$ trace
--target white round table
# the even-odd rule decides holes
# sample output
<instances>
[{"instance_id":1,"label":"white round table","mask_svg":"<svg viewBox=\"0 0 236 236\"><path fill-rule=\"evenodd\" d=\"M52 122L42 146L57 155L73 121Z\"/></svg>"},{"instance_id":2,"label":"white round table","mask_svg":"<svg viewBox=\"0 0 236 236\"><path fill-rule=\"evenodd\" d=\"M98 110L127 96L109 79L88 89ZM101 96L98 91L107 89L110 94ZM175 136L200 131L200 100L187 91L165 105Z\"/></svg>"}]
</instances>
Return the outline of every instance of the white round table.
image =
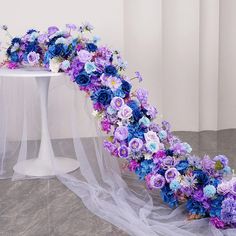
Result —
<instances>
[{"instance_id":1,"label":"white round table","mask_svg":"<svg viewBox=\"0 0 236 236\"><path fill-rule=\"evenodd\" d=\"M24 68L20 69L12 69L14 70L6 69L0 69L0 77L21 77L25 78L27 77L36 79L38 89L40 98L41 120L41 142L38 157L33 159L27 159L23 161L19 161L13 168L15 172L23 175L40 177L47 176L53 176L57 174L68 173L73 171L79 168L79 162L74 159L62 157L56 157L53 151L50 137L48 127L47 113L48 95L48 90L51 77L58 77L64 74L60 73L54 73L44 70L41 68Z\"/></svg>"}]
</instances>

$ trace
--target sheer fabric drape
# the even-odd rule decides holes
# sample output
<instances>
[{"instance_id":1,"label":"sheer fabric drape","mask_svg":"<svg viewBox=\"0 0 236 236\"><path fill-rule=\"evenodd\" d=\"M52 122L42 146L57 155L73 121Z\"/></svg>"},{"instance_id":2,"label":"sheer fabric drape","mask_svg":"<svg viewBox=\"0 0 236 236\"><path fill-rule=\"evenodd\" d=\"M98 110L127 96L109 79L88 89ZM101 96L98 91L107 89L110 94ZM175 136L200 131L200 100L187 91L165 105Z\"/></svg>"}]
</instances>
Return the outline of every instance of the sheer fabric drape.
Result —
<instances>
[{"instance_id":1,"label":"sheer fabric drape","mask_svg":"<svg viewBox=\"0 0 236 236\"><path fill-rule=\"evenodd\" d=\"M55 137L56 130L60 129L58 123L54 123L52 117L59 119L66 115L67 123L62 124L67 126L69 138L52 140L54 151L57 155L78 159L80 163L80 169L72 173L66 174L57 173L57 178L79 197L80 197L87 208L95 214L104 219L119 227L131 235L140 236L154 235L163 236L212 235L218 236L227 235L235 235L236 231L232 229L221 231L216 229L209 225L208 219L204 219L192 221L186 219L187 216L183 206L173 210L162 204L157 191L150 192L146 190L145 186L133 175L123 168L124 162L113 158L104 150L102 145L103 137L98 128L98 123L91 114L92 111L88 97L84 97L68 78L59 78L61 79L52 80L49 91L49 125L52 137ZM11 79L1 78L0 97L1 108L0 123L0 178L11 178L15 180L34 177L22 176L13 172L12 168L17 162L25 159L37 157L40 142L39 138L40 130L39 106L33 104L38 104L36 84L34 79ZM87 114L87 120L89 124L88 129L94 129L97 134L95 138L81 138L80 135L82 126L87 123L80 120L81 113ZM50 99L60 98L62 88L66 88L66 90L70 95L66 102L60 104L60 109L56 109L50 102ZM18 106L17 113L12 107ZM66 114L61 114L66 110Z\"/></svg>"}]
</instances>

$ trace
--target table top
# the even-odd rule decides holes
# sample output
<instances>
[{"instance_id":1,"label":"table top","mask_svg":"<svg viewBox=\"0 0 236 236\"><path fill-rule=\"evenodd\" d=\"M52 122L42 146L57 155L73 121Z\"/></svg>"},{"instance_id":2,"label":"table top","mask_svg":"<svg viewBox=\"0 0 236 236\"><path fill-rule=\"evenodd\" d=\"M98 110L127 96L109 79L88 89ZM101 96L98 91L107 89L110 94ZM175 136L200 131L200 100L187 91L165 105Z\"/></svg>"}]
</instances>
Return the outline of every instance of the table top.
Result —
<instances>
[{"instance_id":1,"label":"table top","mask_svg":"<svg viewBox=\"0 0 236 236\"><path fill-rule=\"evenodd\" d=\"M55 73L45 70L47 69L32 67L27 67L25 68L10 69L4 68L0 68L0 77L31 77L35 78L38 77L56 77L64 75L64 73Z\"/></svg>"}]
</instances>

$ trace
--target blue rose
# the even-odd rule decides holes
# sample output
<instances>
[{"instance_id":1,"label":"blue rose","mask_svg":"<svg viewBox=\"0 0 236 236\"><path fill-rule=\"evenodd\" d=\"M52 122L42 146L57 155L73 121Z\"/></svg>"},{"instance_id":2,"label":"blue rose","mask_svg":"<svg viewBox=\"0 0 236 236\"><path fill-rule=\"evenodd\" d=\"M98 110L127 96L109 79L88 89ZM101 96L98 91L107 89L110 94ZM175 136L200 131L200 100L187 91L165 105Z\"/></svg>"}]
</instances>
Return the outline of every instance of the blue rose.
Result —
<instances>
[{"instance_id":1,"label":"blue rose","mask_svg":"<svg viewBox=\"0 0 236 236\"><path fill-rule=\"evenodd\" d=\"M209 178L207 174L201 170L196 170L192 172L194 173L192 174L195 174L197 180L199 185L204 185L204 186L208 184L209 182Z\"/></svg>"},{"instance_id":2,"label":"blue rose","mask_svg":"<svg viewBox=\"0 0 236 236\"><path fill-rule=\"evenodd\" d=\"M105 87L95 92L94 93L91 97L92 100L101 104L105 106L110 104L111 100L113 96L112 92L110 88Z\"/></svg>"},{"instance_id":3,"label":"blue rose","mask_svg":"<svg viewBox=\"0 0 236 236\"><path fill-rule=\"evenodd\" d=\"M19 62L19 57L17 53L16 52L13 52L13 54L12 52L10 56L11 60L11 61L15 62Z\"/></svg>"},{"instance_id":4,"label":"blue rose","mask_svg":"<svg viewBox=\"0 0 236 236\"><path fill-rule=\"evenodd\" d=\"M132 113L133 117L136 122L138 122L143 116L143 114L139 108L135 109L132 111Z\"/></svg>"},{"instance_id":5,"label":"blue rose","mask_svg":"<svg viewBox=\"0 0 236 236\"><path fill-rule=\"evenodd\" d=\"M167 157L168 156L173 156L174 152L173 150L169 149L168 149L165 151Z\"/></svg>"},{"instance_id":6,"label":"blue rose","mask_svg":"<svg viewBox=\"0 0 236 236\"><path fill-rule=\"evenodd\" d=\"M68 46L61 44L55 44L53 54L56 56L64 56L66 52L66 47Z\"/></svg>"},{"instance_id":7,"label":"blue rose","mask_svg":"<svg viewBox=\"0 0 236 236\"><path fill-rule=\"evenodd\" d=\"M33 51L37 52L39 49L40 51L40 49L37 43L33 42L30 42L26 47L26 52L28 53Z\"/></svg>"},{"instance_id":8,"label":"blue rose","mask_svg":"<svg viewBox=\"0 0 236 236\"><path fill-rule=\"evenodd\" d=\"M122 82L121 88L122 87L123 92L127 95L130 93L132 85L131 87L131 84L124 80Z\"/></svg>"},{"instance_id":9,"label":"blue rose","mask_svg":"<svg viewBox=\"0 0 236 236\"><path fill-rule=\"evenodd\" d=\"M53 57L49 51L47 51L44 56L44 64L48 64L50 59Z\"/></svg>"},{"instance_id":10,"label":"blue rose","mask_svg":"<svg viewBox=\"0 0 236 236\"><path fill-rule=\"evenodd\" d=\"M113 65L109 65L105 67L104 71L107 76L116 76L117 72L117 70Z\"/></svg>"},{"instance_id":11,"label":"blue rose","mask_svg":"<svg viewBox=\"0 0 236 236\"><path fill-rule=\"evenodd\" d=\"M127 102L127 105L133 110L137 109L138 108L139 108L138 104L135 100L131 100Z\"/></svg>"},{"instance_id":12,"label":"blue rose","mask_svg":"<svg viewBox=\"0 0 236 236\"><path fill-rule=\"evenodd\" d=\"M182 174L184 174L187 169L189 166L189 162L186 160L182 160L174 167Z\"/></svg>"},{"instance_id":13,"label":"blue rose","mask_svg":"<svg viewBox=\"0 0 236 236\"><path fill-rule=\"evenodd\" d=\"M86 85L90 84L90 78L86 72L84 72L80 73L75 79L75 82L81 86L88 86Z\"/></svg>"},{"instance_id":14,"label":"blue rose","mask_svg":"<svg viewBox=\"0 0 236 236\"><path fill-rule=\"evenodd\" d=\"M91 43L87 43L86 47L89 52L95 52L97 50L97 46L95 44Z\"/></svg>"},{"instance_id":15,"label":"blue rose","mask_svg":"<svg viewBox=\"0 0 236 236\"><path fill-rule=\"evenodd\" d=\"M21 43L21 39L17 37L16 37L12 39L11 44L14 45L15 43L19 43L20 44Z\"/></svg>"},{"instance_id":16,"label":"blue rose","mask_svg":"<svg viewBox=\"0 0 236 236\"><path fill-rule=\"evenodd\" d=\"M32 29L31 29L27 31L27 34L32 34L34 32L38 32L36 30Z\"/></svg>"}]
</instances>

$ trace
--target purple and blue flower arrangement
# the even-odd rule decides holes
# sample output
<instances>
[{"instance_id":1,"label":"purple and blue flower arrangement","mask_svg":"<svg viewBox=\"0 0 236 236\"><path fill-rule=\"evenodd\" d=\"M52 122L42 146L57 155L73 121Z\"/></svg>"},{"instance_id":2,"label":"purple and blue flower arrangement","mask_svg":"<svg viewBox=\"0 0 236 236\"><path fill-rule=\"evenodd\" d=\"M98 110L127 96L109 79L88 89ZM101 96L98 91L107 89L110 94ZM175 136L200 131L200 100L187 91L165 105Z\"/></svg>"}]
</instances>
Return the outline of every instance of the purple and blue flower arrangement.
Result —
<instances>
[{"instance_id":1,"label":"purple and blue flower arrangement","mask_svg":"<svg viewBox=\"0 0 236 236\"><path fill-rule=\"evenodd\" d=\"M148 103L148 92L144 89L140 88L135 91L132 90L132 81L135 77L138 81L143 81L140 73L136 72L134 78L128 78L124 73L127 63L122 60L120 53L105 46L100 46L98 37L92 37L85 35L94 28L89 24L84 24L79 27L73 24L67 24L65 31L53 26L48 28L47 32L42 33L33 29L29 30L23 37L12 37L11 42L6 49L6 58L1 65L13 69L24 66L43 67L53 72L65 72L73 82L91 98L94 110L93 115L100 119L100 128L110 136L104 142L104 147L112 156L126 160L128 169L136 174L140 180L144 180L149 189L159 189L164 202L173 208L182 203L186 203L186 209L189 214L189 219L197 219L209 216L211 224L218 228L236 227L236 179L233 175L226 156L220 155L211 158L206 155L200 158L191 154L192 149L188 143L182 141L172 133L168 122L164 121L160 124L154 123L157 116L157 109ZM2 30L10 35L6 26L1 26Z\"/></svg>"}]
</instances>

